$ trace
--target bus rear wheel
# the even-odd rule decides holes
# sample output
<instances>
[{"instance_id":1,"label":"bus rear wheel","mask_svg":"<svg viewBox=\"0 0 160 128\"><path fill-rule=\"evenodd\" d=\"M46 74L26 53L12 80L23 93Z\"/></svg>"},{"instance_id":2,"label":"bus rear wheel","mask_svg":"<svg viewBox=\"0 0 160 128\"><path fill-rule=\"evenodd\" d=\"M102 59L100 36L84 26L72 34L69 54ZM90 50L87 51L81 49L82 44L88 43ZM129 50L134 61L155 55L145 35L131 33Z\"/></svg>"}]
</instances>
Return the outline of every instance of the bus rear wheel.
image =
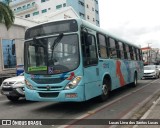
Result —
<instances>
[{"instance_id":1,"label":"bus rear wheel","mask_svg":"<svg viewBox=\"0 0 160 128\"><path fill-rule=\"evenodd\" d=\"M137 77L137 73L135 73L134 76L134 80L132 84L133 87L136 87L137 85L138 80Z\"/></svg>"},{"instance_id":2,"label":"bus rear wheel","mask_svg":"<svg viewBox=\"0 0 160 128\"><path fill-rule=\"evenodd\" d=\"M110 79L105 79L103 82L102 89L102 93L99 97L100 101L104 101L108 99L110 90Z\"/></svg>"}]
</instances>

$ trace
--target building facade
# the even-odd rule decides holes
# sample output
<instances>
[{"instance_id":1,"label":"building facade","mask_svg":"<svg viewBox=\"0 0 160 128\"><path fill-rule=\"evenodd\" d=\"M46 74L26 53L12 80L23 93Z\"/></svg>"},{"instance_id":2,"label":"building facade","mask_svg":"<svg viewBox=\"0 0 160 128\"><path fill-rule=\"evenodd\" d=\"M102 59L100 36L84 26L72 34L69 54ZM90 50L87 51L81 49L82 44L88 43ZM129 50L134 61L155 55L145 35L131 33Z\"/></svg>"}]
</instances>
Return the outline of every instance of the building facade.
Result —
<instances>
[{"instance_id":1,"label":"building facade","mask_svg":"<svg viewBox=\"0 0 160 128\"><path fill-rule=\"evenodd\" d=\"M56 12L58 10L63 9L67 7L71 6L81 18L90 22L98 26L100 26L99 15L99 9L98 0L12 0L11 4L10 2L10 7L11 7L15 14L16 15L24 18L33 19L33 20L40 16L45 15L52 12Z\"/></svg>"},{"instance_id":2,"label":"building facade","mask_svg":"<svg viewBox=\"0 0 160 128\"><path fill-rule=\"evenodd\" d=\"M158 48L145 47L140 49L142 49L143 58L144 64L144 65L155 64L160 64L160 49Z\"/></svg>"}]
</instances>

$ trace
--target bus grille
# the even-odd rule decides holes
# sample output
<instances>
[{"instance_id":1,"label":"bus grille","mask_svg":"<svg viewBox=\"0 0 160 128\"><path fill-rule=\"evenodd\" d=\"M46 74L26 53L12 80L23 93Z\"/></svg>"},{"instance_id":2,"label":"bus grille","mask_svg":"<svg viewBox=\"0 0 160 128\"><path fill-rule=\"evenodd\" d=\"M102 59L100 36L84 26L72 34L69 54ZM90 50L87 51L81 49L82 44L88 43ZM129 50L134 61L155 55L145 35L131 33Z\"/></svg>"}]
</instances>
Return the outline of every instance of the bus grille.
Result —
<instances>
[{"instance_id":1,"label":"bus grille","mask_svg":"<svg viewBox=\"0 0 160 128\"><path fill-rule=\"evenodd\" d=\"M64 89L62 87L64 86L50 86L50 90L49 88L48 90L46 86L38 86L37 89L40 90L46 91L49 90L49 91L54 90L54 91Z\"/></svg>"},{"instance_id":2,"label":"bus grille","mask_svg":"<svg viewBox=\"0 0 160 128\"><path fill-rule=\"evenodd\" d=\"M53 97L51 98L56 97L59 95L59 92L44 93L40 92L39 93L40 97L46 97L44 98L50 97L48 98Z\"/></svg>"},{"instance_id":3,"label":"bus grille","mask_svg":"<svg viewBox=\"0 0 160 128\"><path fill-rule=\"evenodd\" d=\"M64 79L60 78L46 78L44 79L40 78L42 79L38 78L32 78L33 81L38 84L51 84L60 83L66 79L67 78L62 78Z\"/></svg>"}]
</instances>

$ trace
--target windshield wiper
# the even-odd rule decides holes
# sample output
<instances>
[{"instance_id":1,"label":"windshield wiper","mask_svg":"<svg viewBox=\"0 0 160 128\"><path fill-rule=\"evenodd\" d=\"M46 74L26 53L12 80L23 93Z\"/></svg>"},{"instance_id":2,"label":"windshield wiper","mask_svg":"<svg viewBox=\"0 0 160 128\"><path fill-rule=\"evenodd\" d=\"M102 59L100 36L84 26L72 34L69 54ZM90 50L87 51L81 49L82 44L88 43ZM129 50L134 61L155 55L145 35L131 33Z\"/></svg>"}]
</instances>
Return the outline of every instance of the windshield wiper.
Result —
<instances>
[{"instance_id":1,"label":"windshield wiper","mask_svg":"<svg viewBox=\"0 0 160 128\"><path fill-rule=\"evenodd\" d=\"M53 45L51 47L52 52L51 55L51 63L53 60L53 53L54 49L58 44L60 42L64 35L62 32L60 35L59 33L59 35L54 41Z\"/></svg>"}]
</instances>

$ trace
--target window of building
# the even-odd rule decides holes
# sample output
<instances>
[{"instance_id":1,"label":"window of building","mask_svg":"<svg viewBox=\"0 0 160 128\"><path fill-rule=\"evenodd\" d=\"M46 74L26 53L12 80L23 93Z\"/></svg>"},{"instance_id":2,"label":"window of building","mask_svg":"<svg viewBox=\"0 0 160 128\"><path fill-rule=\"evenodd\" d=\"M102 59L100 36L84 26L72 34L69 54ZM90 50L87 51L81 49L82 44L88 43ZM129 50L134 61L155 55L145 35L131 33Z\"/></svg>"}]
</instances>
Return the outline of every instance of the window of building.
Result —
<instances>
[{"instance_id":1,"label":"window of building","mask_svg":"<svg viewBox=\"0 0 160 128\"><path fill-rule=\"evenodd\" d=\"M83 6L84 6L84 2L83 2L79 0L79 4Z\"/></svg>"},{"instance_id":2,"label":"window of building","mask_svg":"<svg viewBox=\"0 0 160 128\"><path fill-rule=\"evenodd\" d=\"M48 10L51 10L51 8L48 8Z\"/></svg>"},{"instance_id":3,"label":"window of building","mask_svg":"<svg viewBox=\"0 0 160 128\"><path fill-rule=\"evenodd\" d=\"M94 8L92 6L92 11L94 11Z\"/></svg>"},{"instance_id":4,"label":"window of building","mask_svg":"<svg viewBox=\"0 0 160 128\"><path fill-rule=\"evenodd\" d=\"M35 3L35 2L33 2L32 4L34 7Z\"/></svg>"},{"instance_id":5,"label":"window of building","mask_svg":"<svg viewBox=\"0 0 160 128\"><path fill-rule=\"evenodd\" d=\"M63 7L66 7L66 3L65 4L64 2Z\"/></svg>"},{"instance_id":6,"label":"window of building","mask_svg":"<svg viewBox=\"0 0 160 128\"><path fill-rule=\"evenodd\" d=\"M30 4L27 4L27 7L30 7Z\"/></svg>"},{"instance_id":7,"label":"window of building","mask_svg":"<svg viewBox=\"0 0 160 128\"><path fill-rule=\"evenodd\" d=\"M93 23L95 21L94 17L93 19Z\"/></svg>"},{"instance_id":8,"label":"window of building","mask_svg":"<svg viewBox=\"0 0 160 128\"><path fill-rule=\"evenodd\" d=\"M108 56L107 55L107 51L106 38L104 35L100 34L96 35L98 36L98 40L99 50L99 56L102 58L107 58Z\"/></svg>"},{"instance_id":9,"label":"window of building","mask_svg":"<svg viewBox=\"0 0 160 128\"><path fill-rule=\"evenodd\" d=\"M98 2L99 1L95 0L96 4L98 4Z\"/></svg>"},{"instance_id":10,"label":"window of building","mask_svg":"<svg viewBox=\"0 0 160 128\"><path fill-rule=\"evenodd\" d=\"M86 5L88 9L89 7L88 3L87 5Z\"/></svg>"},{"instance_id":11,"label":"window of building","mask_svg":"<svg viewBox=\"0 0 160 128\"><path fill-rule=\"evenodd\" d=\"M23 8L24 10L26 7L26 5L24 5Z\"/></svg>"},{"instance_id":12,"label":"window of building","mask_svg":"<svg viewBox=\"0 0 160 128\"><path fill-rule=\"evenodd\" d=\"M42 12L42 13L46 13L47 11L47 9L43 9Z\"/></svg>"},{"instance_id":13,"label":"window of building","mask_svg":"<svg viewBox=\"0 0 160 128\"><path fill-rule=\"evenodd\" d=\"M62 8L62 4L58 5L57 4L56 9L58 9Z\"/></svg>"},{"instance_id":14,"label":"window of building","mask_svg":"<svg viewBox=\"0 0 160 128\"><path fill-rule=\"evenodd\" d=\"M87 14L87 19L89 19L89 16Z\"/></svg>"},{"instance_id":15,"label":"window of building","mask_svg":"<svg viewBox=\"0 0 160 128\"><path fill-rule=\"evenodd\" d=\"M34 11L33 16L38 15L39 15L39 11L36 12L35 13Z\"/></svg>"},{"instance_id":16,"label":"window of building","mask_svg":"<svg viewBox=\"0 0 160 128\"><path fill-rule=\"evenodd\" d=\"M96 14L99 14L98 10L95 10Z\"/></svg>"},{"instance_id":17,"label":"window of building","mask_svg":"<svg viewBox=\"0 0 160 128\"><path fill-rule=\"evenodd\" d=\"M17 10L21 10L21 7L18 7Z\"/></svg>"},{"instance_id":18,"label":"window of building","mask_svg":"<svg viewBox=\"0 0 160 128\"><path fill-rule=\"evenodd\" d=\"M41 3L46 2L46 0L41 0Z\"/></svg>"},{"instance_id":19,"label":"window of building","mask_svg":"<svg viewBox=\"0 0 160 128\"><path fill-rule=\"evenodd\" d=\"M96 20L97 24L99 24L99 22L100 21Z\"/></svg>"},{"instance_id":20,"label":"window of building","mask_svg":"<svg viewBox=\"0 0 160 128\"><path fill-rule=\"evenodd\" d=\"M25 15L25 19L26 18L30 17L30 14L26 14L28 15Z\"/></svg>"},{"instance_id":21,"label":"window of building","mask_svg":"<svg viewBox=\"0 0 160 128\"><path fill-rule=\"evenodd\" d=\"M80 12L79 11L79 15L82 17L85 17L85 14Z\"/></svg>"}]
</instances>

